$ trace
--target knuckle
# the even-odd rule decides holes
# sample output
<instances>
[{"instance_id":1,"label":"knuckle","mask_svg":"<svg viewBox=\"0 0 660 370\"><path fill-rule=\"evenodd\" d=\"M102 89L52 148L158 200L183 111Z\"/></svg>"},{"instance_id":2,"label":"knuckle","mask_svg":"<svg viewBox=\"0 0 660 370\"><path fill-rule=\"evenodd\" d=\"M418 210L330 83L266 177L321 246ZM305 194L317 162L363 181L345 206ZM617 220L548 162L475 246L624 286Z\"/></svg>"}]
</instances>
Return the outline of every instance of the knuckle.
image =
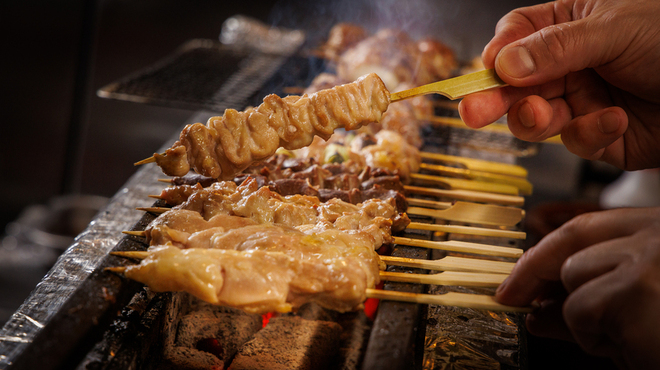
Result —
<instances>
[{"instance_id":1,"label":"knuckle","mask_svg":"<svg viewBox=\"0 0 660 370\"><path fill-rule=\"evenodd\" d=\"M560 277L562 282L564 286L568 292L575 290L575 286L574 281L575 272L573 266L574 257L572 256L567 258L562 265L560 269Z\"/></svg>"},{"instance_id":2,"label":"knuckle","mask_svg":"<svg viewBox=\"0 0 660 370\"><path fill-rule=\"evenodd\" d=\"M547 52L554 62L558 62L564 59L569 52L571 46L574 42L570 33L569 34L570 25L566 24L559 24L557 25L549 26L539 31L540 40Z\"/></svg>"},{"instance_id":3,"label":"knuckle","mask_svg":"<svg viewBox=\"0 0 660 370\"><path fill-rule=\"evenodd\" d=\"M574 235L578 234L587 227L594 222L594 219L597 215L594 213L585 213L574 217L563 225L561 227L562 232L569 235Z\"/></svg>"}]
</instances>

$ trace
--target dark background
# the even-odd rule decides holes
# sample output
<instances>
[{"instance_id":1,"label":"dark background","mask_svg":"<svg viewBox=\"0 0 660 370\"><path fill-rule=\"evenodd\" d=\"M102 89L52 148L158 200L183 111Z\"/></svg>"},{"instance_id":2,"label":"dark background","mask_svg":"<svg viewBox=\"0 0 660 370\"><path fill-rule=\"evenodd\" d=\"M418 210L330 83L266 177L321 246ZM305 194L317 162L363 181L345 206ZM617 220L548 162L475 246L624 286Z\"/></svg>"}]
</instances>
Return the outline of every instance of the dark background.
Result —
<instances>
[{"instance_id":1,"label":"dark background","mask_svg":"<svg viewBox=\"0 0 660 370\"><path fill-rule=\"evenodd\" d=\"M49 199L65 194L89 194L112 197L136 170L131 163L149 156L177 131L193 111L103 99L95 95L96 89L150 65L169 54L186 41L195 38L217 39L224 19L237 14L248 15L271 24L302 28L314 39L321 39L329 26L341 20L359 20L371 27L398 27L408 30L415 37L432 35L440 38L455 49L459 58L465 61L479 54L492 35L498 19L512 9L537 2L520 0L496 1L378 1L358 3L354 1L309 2L299 1L109 0L105 1L63 0L59 1L26 0L4 3L0 18L0 33L3 37L1 65L2 127L0 134L0 232L29 205L46 203ZM575 195L581 163L561 148L550 148L549 163L527 162L531 180L536 187L536 196L570 197ZM559 346L560 357L547 355L542 347L554 348L555 343L530 339L530 355L536 369L544 362L550 368L576 355L575 368L593 368L593 359L579 356L574 346ZM13 302L2 302L3 310L12 312L41 277L39 273L23 278L23 285L12 287Z\"/></svg>"}]
</instances>

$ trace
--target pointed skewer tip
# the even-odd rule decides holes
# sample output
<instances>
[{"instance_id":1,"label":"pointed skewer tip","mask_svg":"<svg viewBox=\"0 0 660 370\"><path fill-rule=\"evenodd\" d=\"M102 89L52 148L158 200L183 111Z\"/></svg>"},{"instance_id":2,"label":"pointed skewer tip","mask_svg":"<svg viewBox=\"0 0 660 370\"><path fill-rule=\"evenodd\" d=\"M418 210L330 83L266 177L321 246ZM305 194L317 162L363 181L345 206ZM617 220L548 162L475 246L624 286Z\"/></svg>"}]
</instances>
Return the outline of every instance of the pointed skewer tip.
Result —
<instances>
[{"instance_id":1,"label":"pointed skewer tip","mask_svg":"<svg viewBox=\"0 0 660 370\"><path fill-rule=\"evenodd\" d=\"M122 231L122 233L128 235L141 237L145 237L146 236L146 232L144 231Z\"/></svg>"},{"instance_id":2,"label":"pointed skewer tip","mask_svg":"<svg viewBox=\"0 0 660 370\"><path fill-rule=\"evenodd\" d=\"M151 157L147 158L140 161L134 163L135 166L151 163L157 162L156 161L155 155Z\"/></svg>"}]
</instances>

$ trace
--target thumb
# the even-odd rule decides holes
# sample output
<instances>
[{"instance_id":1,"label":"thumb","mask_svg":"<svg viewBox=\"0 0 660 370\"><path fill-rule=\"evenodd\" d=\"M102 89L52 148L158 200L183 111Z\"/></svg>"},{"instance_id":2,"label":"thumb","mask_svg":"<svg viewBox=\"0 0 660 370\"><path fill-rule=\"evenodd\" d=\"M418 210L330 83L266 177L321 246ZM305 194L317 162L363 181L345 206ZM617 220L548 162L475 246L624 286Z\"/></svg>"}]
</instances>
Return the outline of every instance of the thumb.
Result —
<instances>
[{"instance_id":1,"label":"thumb","mask_svg":"<svg viewBox=\"0 0 660 370\"><path fill-rule=\"evenodd\" d=\"M501 49L495 61L495 67L498 74L503 80L513 86L531 86L538 85L561 78L569 73L596 66L604 63L603 59L608 49L608 45L605 40L612 39L606 35L609 31L605 29L599 29L596 23L587 18L574 21L548 26L522 39L516 41Z\"/></svg>"}]
</instances>

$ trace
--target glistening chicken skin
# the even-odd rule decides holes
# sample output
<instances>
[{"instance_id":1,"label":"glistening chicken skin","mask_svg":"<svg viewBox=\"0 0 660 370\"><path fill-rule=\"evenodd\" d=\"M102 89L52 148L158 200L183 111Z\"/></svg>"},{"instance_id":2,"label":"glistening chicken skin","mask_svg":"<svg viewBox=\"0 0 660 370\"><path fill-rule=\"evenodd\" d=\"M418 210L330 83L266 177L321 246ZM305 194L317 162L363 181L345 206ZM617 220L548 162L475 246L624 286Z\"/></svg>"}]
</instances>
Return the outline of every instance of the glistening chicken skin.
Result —
<instances>
[{"instance_id":1,"label":"glistening chicken skin","mask_svg":"<svg viewBox=\"0 0 660 370\"><path fill-rule=\"evenodd\" d=\"M366 289L375 287L379 280L379 270L384 267L373 247L371 239L362 234L348 234L339 230L331 229L308 235L289 227L274 225L243 225L228 230L221 226L207 228L195 233L180 232L180 236L188 234L185 247L191 247L183 251L170 243L163 246L150 247L150 256L139 264L128 267L125 273L127 277L146 284L154 291L185 291L211 303L241 308L249 312L262 313L274 311L287 312L309 302L315 302L327 308L343 312L359 308L366 297ZM233 224L226 219L239 217L218 215L224 225Z\"/></svg>"}]
</instances>

